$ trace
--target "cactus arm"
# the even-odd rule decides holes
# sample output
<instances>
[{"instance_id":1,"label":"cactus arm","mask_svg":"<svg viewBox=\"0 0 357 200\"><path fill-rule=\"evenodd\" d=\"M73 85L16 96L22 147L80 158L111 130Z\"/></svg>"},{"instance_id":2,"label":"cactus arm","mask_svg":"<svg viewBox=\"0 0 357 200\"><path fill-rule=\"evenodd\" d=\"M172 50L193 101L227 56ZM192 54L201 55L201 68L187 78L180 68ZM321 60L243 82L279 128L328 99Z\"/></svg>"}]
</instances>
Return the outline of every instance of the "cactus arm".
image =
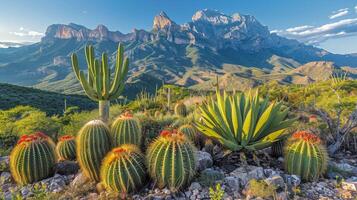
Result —
<instances>
[{"instance_id":1,"label":"cactus arm","mask_svg":"<svg viewBox=\"0 0 357 200\"><path fill-rule=\"evenodd\" d=\"M122 74L123 70L123 57L124 52L123 47L121 44L118 46L117 55L116 66L114 78L110 91L110 94L114 94L118 87L121 81Z\"/></svg>"},{"instance_id":2,"label":"cactus arm","mask_svg":"<svg viewBox=\"0 0 357 200\"><path fill-rule=\"evenodd\" d=\"M101 71L101 63L100 65L99 60L96 59L94 63L95 67L95 71L96 79L95 77L96 92L99 100L103 100L102 93L102 79L103 79Z\"/></svg>"},{"instance_id":3,"label":"cactus arm","mask_svg":"<svg viewBox=\"0 0 357 200\"><path fill-rule=\"evenodd\" d=\"M98 101L98 97L93 89L89 86L84 74L81 70L80 73L80 82L85 92L89 98L95 101Z\"/></svg>"},{"instance_id":4,"label":"cactus arm","mask_svg":"<svg viewBox=\"0 0 357 200\"><path fill-rule=\"evenodd\" d=\"M102 55L102 64L103 82L103 91L102 96L103 94L104 99L108 99L110 92L109 94L110 86L110 68L108 66L108 59L106 54L104 52Z\"/></svg>"},{"instance_id":5,"label":"cactus arm","mask_svg":"<svg viewBox=\"0 0 357 200\"><path fill-rule=\"evenodd\" d=\"M73 53L71 57L73 72L74 70L75 75L79 81L80 78L79 77L79 72L80 72L79 68L77 55L74 53Z\"/></svg>"}]
</instances>

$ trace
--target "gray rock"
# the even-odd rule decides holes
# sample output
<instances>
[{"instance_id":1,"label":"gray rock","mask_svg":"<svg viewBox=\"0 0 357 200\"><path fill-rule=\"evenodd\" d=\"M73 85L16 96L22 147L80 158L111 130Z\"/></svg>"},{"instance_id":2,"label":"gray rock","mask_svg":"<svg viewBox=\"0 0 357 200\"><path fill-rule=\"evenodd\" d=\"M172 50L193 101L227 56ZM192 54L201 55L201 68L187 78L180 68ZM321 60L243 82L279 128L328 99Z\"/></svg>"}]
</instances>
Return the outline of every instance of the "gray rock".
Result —
<instances>
[{"instance_id":1,"label":"gray rock","mask_svg":"<svg viewBox=\"0 0 357 200\"><path fill-rule=\"evenodd\" d=\"M78 173L74 179L71 184L72 187L81 187L86 183L90 181L83 173Z\"/></svg>"},{"instance_id":2,"label":"gray rock","mask_svg":"<svg viewBox=\"0 0 357 200\"><path fill-rule=\"evenodd\" d=\"M279 175L276 175L272 176L264 180L268 185L273 185L277 188L284 188L285 184L284 179Z\"/></svg>"},{"instance_id":3,"label":"gray rock","mask_svg":"<svg viewBox=\"0 0 357 200\"><path fill-rule=\"evenodd\" d=\"M12 183L12 177L10 173L8 172L2 172L0 176L0 185L6 184L8 183Z\"/></svg>"},{"instance_id":4,"label":"gray rock","mask_svg":"<svg viewBox=\"0 0 357 200\"><path fill-rule=\"evenodd\" d=\"M171 192L169 189L165 188L162 190L164 194L168 195L172 193Z\"/></svg>"},{"instance_id":5,"label":"gray rock","mask_svg":"<svg viewBox=\"0 0 357 200\"><path fill-rule=\"evenodd\" d=\"M227 176L229 177L225 177L224 180L224 181L229 188L233 191L239 191L239 178L232 176Z\"/></svg>"},{"instance_id":6,"label":"gray rock","mask_svg":"<svg viewBox=\"0 0 357 200\"><path fill-rule=\"evenodd\" d=\"M285 181L288 186L296 187L300 185L301 181L300 177L299 177L296 175L287 175L287 173L284 177Z\"/></svg>"},{"instance_id":7,"label":"gray rock","mask_svg":"<svg viewBox=\"0 0 357 200\"><path fill-rule=\"evenodd\" d=\"M192 182L189 188L190 191L197 190L201 190L202 189L201 185L197 182Z\"/></svg>"},{"instance_id":8,"label":"gray rock","mask_svg":"<svg viewBox=\"0 0 357 200\"><path fill-rule=\"evenodd\" d=\"M251 166L247 166L245 167L240 167L236 169L232 172L230 174L231 176L238 177L240 181L241 186L245 186L250 180L255 179L261 179L265 178L263 168L261 167Z\"/></svg>"},{"instance_id":9,"label":"gray rock","mask_svg":"<svg viewBox=\"0 0 357 200\"><path fill-rule=\"evenodd\" d=\"M202 185L206 186L210 186L214 185L216 181L223 180L224 178L224 173L220 171L212 169L213 168L208 168L204 170L200 173L199 179L198 177L198 182Z\"/></svg>"},{"instance_id":10,"label":"gray rock","mask_svg":"<svg viewBox=\"0 0 357 200\"><path fill-rule=\"evenodd\" d=\"M200 171L201 171L207 168L212 167L213 163L213 161L212 157L209 153L202 151L197 151L196 154L197 161L196 162L197 166L197 170Z\"/></svg>"},{"instance_id":11,"label":"gray rock","mask_svg":"<svg viewBox=\"0 0 357 200\"><path fill-rule=\"evenodd\" d=\"M266 177L270 177L276 175L280 175L280 173L272 169L268 169L270 168L262 170L264 171L265 178Z\"/></svg>"},{"instance_id":12,"label":"gray rock","mask_svg":"<svg viewBox=\"0 0 357 200\"><path fill-rule=\"evenodd\" d=\"M68 161L64 160L66 161L60 161L60 162L56 164L56 171L58 174L65 175L76 174L78 172L79 168L79 166L77 162L73 161Z\"/></svg>"},{"instance_id":13,"label":"gray rock","mask_svg":"<svg viewBox=\"0 0 357 200\"><path fill-rule=\"evenodd\" d=\"M337 163L333 161L330 161L329 163L329 167L327 168L332 169L333 169L339 173L345 174L347 173L349 175L357 176L357 167L351 165L347 163Z\"/></svg>"}]
</instances>

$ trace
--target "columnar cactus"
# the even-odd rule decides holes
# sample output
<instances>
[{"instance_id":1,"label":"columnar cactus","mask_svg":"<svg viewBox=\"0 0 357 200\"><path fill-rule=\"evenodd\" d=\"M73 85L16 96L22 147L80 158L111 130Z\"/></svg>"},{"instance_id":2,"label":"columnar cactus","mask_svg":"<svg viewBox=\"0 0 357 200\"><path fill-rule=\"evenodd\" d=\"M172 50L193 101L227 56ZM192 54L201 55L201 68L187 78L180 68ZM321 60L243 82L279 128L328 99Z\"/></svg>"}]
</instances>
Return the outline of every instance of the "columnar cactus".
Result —
<instances>
[{"instance_id":1,"label":"columnar cactus","mask_svg":"<svg viewBox=\"0 0 357 200\"><path fill-rule=\"evenodd\" d=\"M76 156L76 146L75 137L73 136L67 135L59 138L59 142L57 143L56 148L57 155L58 155L60 160L75 160Z\"/></svg>"},{"instance_id":2,"label":"columnar cactus","mask_svg":"<svg viewBox=\"0 0 357 200\"><path fill-rule=\"evenodd\" d=\"M280 140L278 141L273 143L271 147L271 155L277 157L281 156L283 155L284 147L284 142L286 141L282 140Z\"/></svg>"},{"instance_id":3,"label":"columnar cactus","mask_svg":"<svg viewBox=\"0 0 357 200\"><path fill-rule=\"evenodd\" d=\"M110 152L106 156L103 161L101 168L101 180L106 188L115 192L124 193L124 194L132 192L136 190L145 183L146 177L145 159L144 155L140 151L140 150L136 145L130 144L125 144L115 148Z\"/></svg>"},{"instance_id":4,"label":"columnar cactus","mask_svg":"<svg viewBox=\"0 0 357 200\"><path fill-rule=\"evenodd\" d=\"M175 109L174 110L176 115L183 117L185 117L187 114L187 109L185 104L183 103L178 103L175 105Z\"/></svg>"},{"instance_id":5,"label":"columnar cactus","mask_svg":"<svg viewBox=\"0 0 357 200\"><path fill-rule=\"evenodd\" d=\"M119 146L123 144L133 144L140 145L141 143L142 138L141 125L138 119L134 118L130 113L127 112L117 118L112 125L111 130L111 132L113 140L113 147L115 147Z\"/></svg>"},{"instance_id":6,"label":"columnar cactus","mask_svg":"<svg viewBox=\"0 0 357 200\"><path fill-rule=\"evenodd\" d=\"M160 188L164 187L166 186L172 190L177 190L188 183L193 177L195 173L196 168L195 149L190 141L186 137L183 133L180 133L175 130L171 131L164 130L156 140L152 143L149 146L147 155L148 169L150 175L156 182Z\"/></svg>"},{"instance_id":7,"label":"columnar cactus","mask_svg":"<svg viewBox=\"0 0 357 200\"><path fill-rule=\"evenodd\" d=\"M72 53L72 62L73 70L77 78L80 82L85 92L89 98L95 101L99 101L99 113L100 117L103 122L107 123L109 118L109 101L118 98L124 89L125 85L125 78L127 74L129 62L128 58L124 58L124 48L120 43L117 52L117 56L115 68L114 78L111 82L111 75L110 68L108 65L108 59L106 53L102 53L102 60L96 59L94 50L93 46L86 46L85 50L85 54L88 67L87 78L85 76L84 72L80 70L76 53Z\"/></svg>"},{"instance_id":8,"label":"columnar cactus","mask_svg":"<svg viewBox=\"0 0 357 200\"><path fill-rule=\"evenodd\" d=\"M99 181L100 177L99 172L101 163L106 154L110 151L111 147L111 139L109 130L107 126L100 120L92 120L83 126L80 131L76 139L77 157L80 167L84 173L88 177L94 181Z\"/></svg>"},{"instance_id":9,"label":"columnar cactus","mask_svg":"<svg viewBox=\"0 0 357 200\"><path fill-rule=\"evenodd\" d=\"M301 131L293 134L288 140L285 147L284 158L285 156L285 168L288 173L298 175L305 181L314 181L320 177L327 169L328 157L325 147L317 136L311 133L305 131Z\"/></svg>"},{"instance_id":10,"label":"columnar cactus","mask_svg":"<svg viewBox=\"0 0 357 200\"><path fill-rule=\"evenodd\" d=\"M42 133L38 132L30 135L23 135L19 140L17 144L12 151L10 155L10 170L13 178L18 184L23 185L39 181L52 175L54 171L54 167L57 160L55 149L55 144L49 137Z\"/></svg>"}]
</instances>

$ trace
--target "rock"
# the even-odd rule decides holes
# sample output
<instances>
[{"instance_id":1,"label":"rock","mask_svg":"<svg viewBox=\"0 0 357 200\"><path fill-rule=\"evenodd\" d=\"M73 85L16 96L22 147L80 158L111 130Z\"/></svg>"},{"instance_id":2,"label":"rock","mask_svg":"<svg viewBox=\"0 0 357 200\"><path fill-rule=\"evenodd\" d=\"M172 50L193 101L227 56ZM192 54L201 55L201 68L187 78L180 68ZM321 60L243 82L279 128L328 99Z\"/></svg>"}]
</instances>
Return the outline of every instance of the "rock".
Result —
<instances>
[{"instance_id":1,"label":"rock","mask_svg":"<svg viewBox=\"0 0 357 200\"><path fill-rule=\"evenodd\" d=\"M276 199L283 200L288 200L288 197L286 192L284 191L279 193L278 192Z\"/></svg>"},{"instance_id":2,"label":"rock","mask_svg":"<svg viewBox=\"0 0 357 200\"><path fill-rule=\"evenodd\" d=\"M171 194L171 191L169 189L165 188L162 190L164 194L169 195Z\"/></svg>"},{"instance_id":3,"label":"rock","mask_svg":"<svg viewBox=\"0 0 357 200\"><path fill-rule=\"evenodd\" d=\"M190 191L197 190L201 190L202 189L201 185L197 182L192 182L189 188Z\"/></svg>"},{"instance_id":4,"label":"rock","mask_svg":"<svg viewBox=\"0 0 357 200\"><path fill-rule=\"evenodd\" d=\"M74 179L71 184L73 188L74 187L80 187L84 185L86 183L90 181L89 178L87 178L84 174L80 172L81 173L78 173L76 177Z\"/></svg>"},{"instance_id":5,"label":"rock","mask_svg":"<svg viewBox=\"0 0 357 200\"><path fill-rule=\"evenodd\" d=\"M349 176L354 175L352 176L357 176L357 167L351 165L347 163L337 163L333 161L330 161L329 164L328 168L333 170L331 171L334 172L343 176Z\"/></svg>"},{"instance_id":6,"label":"rock","mask_svg":"<svg viewBox=\"0 0 357 200\"><path fill-rule=\"evenodd\" d=\"M12 177L10 173L8 172L2 172L0 176L0 185L6 184L8 183L12 183Z\"/></svg>"},{"instance_id":7,"label":"rock","mask_svg":"<svg viewBox=\"0 0 357 200\"><path fill-rule=\"evenodd\" d=\"M56 164L56 172L59 174L63 175L76 174L78 172L79 168L79 166L77 162L73 161L60 161L60 162Z\"/></svg>"},{"instance_id":8,"label":"rock","mask_svg":"<svg viewBox=\"0 0 357 200\"><path fill-rule=\"evenodd\" d=\"M261 179L265 178L263 168L261 167L251 166L248 166L244 167L240 167L231 172L230 175L235 177L239 178L241 186L245 186L251 179Z\"/></svg>"},{"instance_id":9,"label":"rock","mask_svg":"<svg viewBox=\"0 0 357 200\"><path fill-rule=\"evenodd\" d=\"M197 159L196 163L197 165L197 170L200 171L201 171L212 166L213 164L212 156L209 153L201 151L197 151L196 155Z\"/></svg>"},{"instance_id":10,"label":"rock","mask_svg":"<svg viewBox=\"0 0 357 200\"><path fill-rule=\"evenodd\" d=\"M353 177L353 178L348 179L342 182L341 185L344 190L347 190L356 192L357 190L357 177Z\"/></svg>"},{"instance_id":11,"label":"rock","mask_svg":"<svg viewBox=\"0 0 357 200\"><path fill-rule=\"evenodd\" d=\"M202 185L206 186L210 186L214 185L216 181L223 180L224 178L224 173L217 170L215 170L211 168L208 168L204 170L200 173L199 179L198 177L198 182Z\"/></svg>"},{"instance_id":12,"label":"rock","mask_svg":"<svg viewBox=\"0 0 357 200\"><path fill-rule=\"evenodd\" d=\"M225 177L224 180L224 181L229 188L233 191L239 191L239 178L232 176L227 176L229 177Z\"/></svg>"},{"instance_id":13,"label":"rock","mask_svg":"<svg viewBox=\"0 0 357 200\"><path fill-rule=\"evenodd\" d=\"M272 176L264 180L268 185L273 185L277 188L284 188L285 184L284 179L279 175L276 175Z\"/></svg>"},{"instance_id":14,"label":"rock","mask_svg":"<svg viewBox=\"0 0 357 200\"><path fill-rule=\"evenodd\" d=\"M296 187L300 185L301 181L301 180L298 176L294 175L287 175L287 173L284 177L284 179L287 185L292 187Z\"/></svg>"}]
</instances>

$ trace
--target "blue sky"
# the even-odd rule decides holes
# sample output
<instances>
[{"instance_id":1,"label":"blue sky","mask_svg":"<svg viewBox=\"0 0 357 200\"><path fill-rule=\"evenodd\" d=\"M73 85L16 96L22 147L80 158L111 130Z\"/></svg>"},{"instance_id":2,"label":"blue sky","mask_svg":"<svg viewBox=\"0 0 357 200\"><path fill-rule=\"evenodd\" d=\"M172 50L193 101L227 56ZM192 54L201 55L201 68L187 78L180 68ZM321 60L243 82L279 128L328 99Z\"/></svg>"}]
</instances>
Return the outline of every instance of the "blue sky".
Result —
<instances>
[{"instance_id":1,"label":"blue sky","mask_svg":"<svg viewBox=\"0 0 357 200\"><path fill-rule=\"evenodd\" d=\"M264 25L268 26L270 30L280 35L296 39L303 42L321 47L335 53L357 53L357 0L351 0L243 0L165 0L104 0L100 1L88 0L60 0L56 1L42 0L3 0L0 5L0 41L39 41L48 26L55 23L62 23L67 24L71 22L94 28L99 24L104 24L111 30L118 30L125 33L129 32L134 28L150 30L154 16L161 11L165 11L171 19L180 24L190 21L193 14L198 10L206 8L215 9L227 14L239 13L253 15Z\"/></svg>"}]
</instances>

